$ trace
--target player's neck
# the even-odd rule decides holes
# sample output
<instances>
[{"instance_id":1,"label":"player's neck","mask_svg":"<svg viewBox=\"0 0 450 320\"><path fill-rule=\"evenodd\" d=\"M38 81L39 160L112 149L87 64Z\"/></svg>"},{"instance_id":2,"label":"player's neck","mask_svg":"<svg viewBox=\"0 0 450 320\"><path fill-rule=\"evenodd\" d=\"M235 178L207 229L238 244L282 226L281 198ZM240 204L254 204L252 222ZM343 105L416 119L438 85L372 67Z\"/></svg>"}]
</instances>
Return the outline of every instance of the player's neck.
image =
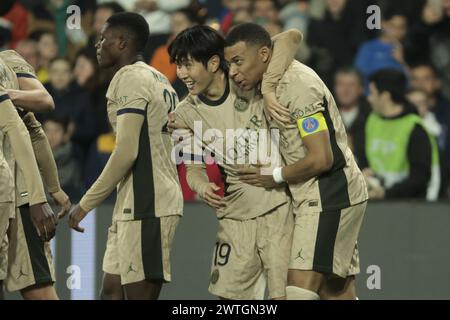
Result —
<instances>
[{"instance_id":1,"label":"player's neck","mask_svg":"<svg viewBox=\"0 0 450 320\"><path fill-rule=\"evenodd\" d=\"M142 61L142 57L139 55L135 55L131 56L123 56L119 59L118 63L114 66L114 71L116 72L122 68L122 67L136 63L138 61Z\"/></svg>"},{"instance_id":2,"label":"player's neck","mask_svg":"<svg viewBox=\"0 0 450 320\"><path fill-rule=\"evenodd\" d=\"M219 71L214 75L213 79L208 87L203 94L206 97L210 100L217 100L221 98L224 94L226 89L226 81L228 81L226 76L223 71Z\"/></svg>"}]
</instances>

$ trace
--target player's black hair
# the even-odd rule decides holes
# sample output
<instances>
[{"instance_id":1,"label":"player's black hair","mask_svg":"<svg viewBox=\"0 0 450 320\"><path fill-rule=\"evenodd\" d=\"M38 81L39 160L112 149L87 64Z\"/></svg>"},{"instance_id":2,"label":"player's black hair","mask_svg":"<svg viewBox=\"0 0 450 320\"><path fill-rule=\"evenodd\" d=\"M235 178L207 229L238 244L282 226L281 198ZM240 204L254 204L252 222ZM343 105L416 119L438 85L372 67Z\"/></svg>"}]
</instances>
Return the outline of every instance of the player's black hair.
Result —
<instances>
[{"instance_id":1,"label":"player's black hair","mask_svg":"<svg viewBox=\"0 0 450 320\"><path fill-rule=\"evenodd\" d=\"M150 35L149 25L145 19L140 14L129 12L120 12L113 15L107 19L108 28L113 28L122 29L126 34L125 36L129 39L131 39L136 49L137 53L142 53L149 39Z\"/></svg>"},{"instance_id":2,"label":"player's black hair","mask_svg":"<svg viewBox=\"0 0 450 320\"><path fill-rule=\"evenodd\" d=\"M384 92L389 92L394 103L404 104L406 101L405 97L407 86L407 81L406 77L403 72L395 69L383 69L376 72L369 77L369 82L374 84L380 94Z\"/></svg>"},{"instance_id":3,"label":"player's black hair","mask_svg":"<svg viewBox=\"0 0 450 320\"><path fill-rule=\"evenodd\" d=\"M257 24L253 23L243 23L237 25L231 29L226 38L226 46L232 46L241 41L246 43L260 47L267 46L265 47L271 48L272 43L271 38L268 32L261 26Z\"/></svg>"},{"instance_id":4,"label":"player's black hair","mask_svg":"<svg viewBox=\"0 0 450 320\"><path fill-rule=\"evenodd\" d=\"M224 57L224 49L225 41L221 34L209 26L202 26L198 25L187 29L179 33L169 46L168 50L170 57L172 63L181 64L190 57L195 60L202 63L206 68L209 59L215 55L219 56L220 60L220 69L226 72L227 68Z\"/></svg>"}]
</instances>

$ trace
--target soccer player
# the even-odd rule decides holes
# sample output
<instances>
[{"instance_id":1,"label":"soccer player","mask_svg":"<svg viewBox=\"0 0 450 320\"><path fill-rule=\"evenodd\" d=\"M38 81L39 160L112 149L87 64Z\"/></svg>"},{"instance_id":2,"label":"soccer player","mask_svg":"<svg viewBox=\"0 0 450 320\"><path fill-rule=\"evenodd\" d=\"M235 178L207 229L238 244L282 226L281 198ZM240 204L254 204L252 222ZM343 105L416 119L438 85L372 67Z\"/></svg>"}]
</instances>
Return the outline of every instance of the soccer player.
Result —
<instances>
[{"instance_id":1,"label":"soccer player","mask_svg":"<svg viewBox=\"0 0 450 320\"><path fill-rule=\"evenodd\" d=\"M36 77L35 71L32 66L25 61L23 57L13 50L0 51L0 57L6 65L14 71L16 75L18 84L18 89L10 88L5 88L13 104L19 107L19 114L24 122L29 132L31 139L34 153L46 188L55 203L61 207L58 216L62 215L69 210L71 203L69 198L60 185L57 168L50 145L41 125L36 119L33 112L46 112L54 109L54 102L52 97Z\"/></svg>"},{"instance_id":2,"label":"soccer player","mask_svg":"<svg viewBox=\"0 0 450 320\"><path fill-rule=\"evenodd\" d=\"M176 227L183 210L183 200L175 165L170 158L173 144L167 130L168 114L174 109L177 102L177 95L164 75L142 61L142 53L149 37L149 26L143 17L138 14L128 12L115 14L108 19L101 32L101 37L96 45L99 65L103 68L113 68L115 73L107 92L107 104L109 120L116 134L116 147L98 179L82 198L79 204L73 207L70 214L69 223L72 228L81 232L85 230L78 225L89 211L95 208L117 187L117 198L114 210L112 225L109 230L107 246L103 263L104 278L103 298L123 299L121 290L110 292L114 284L120 283L127 299L157 299L163 283L171 280L170 267L170 250Z\"/></svg>"},{"instance_id":3,"label":"soccer player","mask_svg":"<svg viewBox=\"0 0 450 320\"><path fill-rule=\"evenodd\" d=\"M54 275L51 259L50 249L48 241L54 236L56 220L52 211L47 203L41 179L29 135L25 126L7 93L5 87L18 89L17 74L0 59L1 88L2 92L0 100L5 107L1 109L1 147L2 155L8 166L2 166L3 176L6 180L0 182L6 202L2 216L1 234L2 248L0 255L2 270L7 265L7 273L6 284L9 291L20 290L24 299L56 299L57 297L53 287ZM5 239L5 220L8 227L9 237ZM14 200L14 188L16 192ZM9 254L9 263L7 258Z\"/></svg>"},{"instance_id":4,"label":"soccer player","mask_svg":"<svg viewBox=\"0 0 450 320\"><path fill-rule=\"evenodd\" d=\"M218 32L208 26L195 26L182 31L169 46L170 59L177 64L177 75L186 85L190 94L175 109L175 121L169 125L174 128L188 128L194 133L190 140L198 140L209 152L213 153L222 173L225 185L225 194L223 198L214 193L219 189L217 185L209 182L205 169L205 164L185 162L187 169L187 180L190 186L209 205L215 209L220 223L212 261L209 291L220 298L229 299L263 299L267 280L270 299L284 299L288 264L293 226L293 220L289 199L283 187L268 189L248 185L238 181L237 170L245 164L249 166L252 152L259 152L264 146L264 140L256 138L266 135L266 143L270 144L268 128L262 106L262 97L252 92L245 92L233 85L228 79L228 70L223 57L224 39ZM275 46L284 46L292 55L272 66L281 73L290 65L299 43L300 32L291 31L276 37ZM205 133L196 131L196 122L201 125ZM203 155L194 153L194 157Z\"/></svg>"},{"instance_id":5,"label":"soccer player","mask_svg":"<svg viewBox=\"0 0 450 320\"><path fill-rule=\"evenodd\" d=\"M280 129L280 150L286 165L274 169L272 175L266 174L255 168L247 168L240 171L241 180L252 185L271 186L275 183L287 182L292 195L295 219L295 224L288 278L287 299L355 299L354 277L359 271L357 240L368 197L364 178L357 166L348 145L344 127L334 100L330 92L314 71L295 60L283 75L274 78L277 90L269 81L262 84L262 94L274 93L282 106L287 106L293 123L287 126L274 122ZM236 26L226 37L225 57L230 66L230 77L245 90L252 90L260 84L268 65L267 60L272 51L270 37L264 29L256 24L248 23Z\"/></svg>"}]
</instances>

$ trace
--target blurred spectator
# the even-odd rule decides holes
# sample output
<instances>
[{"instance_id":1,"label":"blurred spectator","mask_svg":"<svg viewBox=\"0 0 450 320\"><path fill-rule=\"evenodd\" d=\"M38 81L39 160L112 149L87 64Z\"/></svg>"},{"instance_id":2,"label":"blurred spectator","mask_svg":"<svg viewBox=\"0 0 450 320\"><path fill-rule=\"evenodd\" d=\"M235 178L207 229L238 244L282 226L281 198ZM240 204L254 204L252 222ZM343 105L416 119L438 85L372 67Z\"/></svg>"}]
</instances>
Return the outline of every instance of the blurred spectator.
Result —
<instances>
[{"instance_id":1,"label":"blurred spectator","mask_svg":"<svg viewBox=\"0 0 450 320\"><path fill-rule=\"evenodd\" d=\"M68 129L69 123L68 117L60 114L52 113L54 114L49 115L43 124L43 128L47 136L50 145L52 149L56 164L58 169L58 173L61 186L70 197L73 200L79 199L83 190L82 189L80 169L74 157L72 144L70 140Z\"/></svg>"},{"instance_id":2,"label":"blurred spectator","mask_svg":"<svg viewBox=\"0 0 450 320\"><path fill-rule=\"evenodd\" d=\"M67 7L69 6L71 0L48 0L46 1L31 1L32 6L30 10L31 14L29 30L32 32L45 29L50 30L54 33L58 53L65 56L68 44L68 40L66 34Z\"/></svg>"},{"instance_id":3,"label":"blurred spectator","mask_svg":"<svg viewBox=\"0 0 450 320\"><path fill-rule=\"evenodd\" d=\"M420 15L427 0L394 0L396 1L388 0L376 0L376 4L381 8L382 12L387 9L390 8L398 12L407 17L408 22L410 27ZM436 2L436 0L431 0L434 2ZM441 0L437 0L439 3Z\"/></svg>"},{"instance_id":4,"label":"blurred spectator","mask_svg":"<svg viewBox=\"0 0 450 320\"><path fill-rule=\"evenodd\" d=\"M327 0L325 15L323 19L311 19L307 32L308 36L307 41L311 51L311 55L309 63L313 68L317 72L327 85L331 86L334 74L339 67L353 64L354 57L361 42L365 40L367 31L365 24L365 9L364 5L365 1L357 0Z\"/></svg>"},{"instance_id":5,"label":"blurred spectator","mask_svg":"<svg viewBox=\"0 0 450 320\"><path fill-rule=\"evenodd\" d=\"M92 49L95 49L95 44L97 41L103 26L109 17L115 13L122 12L124 11L124 8L115 2L104 2L99 4L94 12L94 16L92 29L92 33L89 38L88 44L87 46Z\"/></svg>"},{"instance_id":6,"label":"blurred spectator","mask_svg":"<svg viewBox=\"0 0 450 320\"><path fill-rule=\"evenodd\" d=\"M436 118L435 114L429 110L431 106L429 102L427 93L421 89L409 89L406 96L408 101L415 106L418 113L422 119L425 127L429 133L438 140L443 131L442 127Z\"/></svg>"},{"instance_id":7,"label":"blurred spectator","mask_svg":"<svg viewBox=\"0 0 450 320\"><path fill-rule=\"evenodd\" d=\"M440 125L441 129L441 133L438 137L438 141L440 149L445 150L446 157L450 160L450 103L445 99L441 93L441 82L438 77L436 69L431 64L419 64L410 68L411 86L414 88L420 89L424 91L426 95L427 105L430 112L433 113Z\"/></svg>"},{"instance_id":8,"label":"blurred spectator","mask_svg":"<svg viewBox=\"0 0 450 320\"><path fill-rule=\"evenodd\" d=\"M364 134L366 121L371 111L371 109L364 95L363 81L360 73L354 68L348 67L340 69L337 73L336 72L334 86L334 94L348 137L349 145L356 157L356 159L359 163L359 159L364 158Z\"/></svg>"},{"instance_id":9,"label":"blurred spectator","mask_svg":"<svg viewBox=\"0 0 450 320\"><path fill-rule=\"evenodd\" d=\"M170 57L167 50L170 43L176 36L179 33L184 30L201 22L195 12L194 12L189 9L183 9L175 11L171 15L171 34L166 44L161 46L156 49L150 62L150 64L164 74L173 85L177 79L176 68L175 64L170 63Z\"/></svg>"},{"instance_id":10,"label":"blurred spectator","mask_svg":"<svg viewBox=\"0 0 450 320\"><path fill-rule=\"evenodd\" d=\"M261 25L272 24L278 24L279 20L279 9L278 4L276 0L261 0L252 2L251 11L253 15L254 22Z\"/></svg>"},{"instance_id":11,"label":"blurred spectator","mask_svg":"<svg viewBox=\"0 0 450 320\"><path fill-rule=\"evenodd\" d=\"M222 3L225 9L222 13L221 19L220 21L221 25L221 29L224 34L228 33L229 29L233 26L234 17L238 11L244 10L245 11L250 12L252 4L252 0L222 0Z\"/></svg>"},{"instance_id":12,"label":"blurred spectator","mask_svg":"<svg viewBox=\"0 0 450 320\"><path fill-rule=\"evenodd\" d=\"M12 34L12 27L10 22L0 17L0 50L8 49L10 47L10 43Z\"/></svg>"},{"instance_id":13,"label":"blurred spectator","mask_svg":"<svg viewBox=\"0 0 450 320\"><path fill-rule=\"evenodd\" d=\"M376 39L370 40L362 44L358 51L355 62L356 67L361 71L364 77L366 86L369 77L375 72L382 69L391 68L403 71L406 66L403 51L403 42L405 39L408 29L408 24L406 16L402 15L402 13L390 9L385 11L382 16L381 27L381 33Z\"/></svg>"},{"instance_id":14,"label":"blurred spectator","mask_svg":"<svg viewBox=\"0 0 450 320\"><path fill-rule=\"evenodd\" d=\"M295 0L283 7L279 15L284 27L283 29L286 30L293 28L298 30L302 32L303 36L303 40L300 46L297 54L296 59L300 61L305 62L309 59L310 55L310 49L307 43L308 32L308 28L310 20L310 0Z\"/></svg>"},{"instance_id":15,"label":"blurred spectator","mask_svg":"<svg viewBox=\"0 0 450 320\"><path fill-rule=\"evenodd\" d=\"M385 69L375 72L369 79L370 95L368 99L373 109L366 123L365 138L367 163L362 162L363 173L367 178L370 198L375 199L411 198L426 199L431 202L438 198L440 187L439 156L437 145L434 138L427 132L421 119L412 107L405 100L406 78L402 72L394 69Z\"/></svg>"},{"instance_id":16,"label":"blurred spectator","mask_svg":"<svg viewBox=\"0 0 450 320\"><path fill-rule=\"evenodd\" d=\"M190 0L169 1L165 0L139 0L135 2L135 6L134 11L140 13L147 21L151 27L151 35L164 34L169 34L171 29L170 22L170 13L176 10L179 10L183 8L187 8L190 4Z\"/></svg>"},{"instance_id":17,"label":"blurred spectator","mask_svg":"<svg viewBox=\"0 0 450 320\"><path fill-rule=\"evenodd\" d=\"M39 66L39 56L37 43L33 40L26 39L19 42L18 42L15 50L35 69L33 70L38 70Z\"/></svg>"},{"instance_id":18,"label":"blurred spectator","mask_svg":"<svg viewBox=\"0 0 450 320\"><path fill-rule=\"evenodd\" d=\"M430 110L431 106L429 102L427 93L421 89L409 89L407 95L408 101L416 107L418 112L422 119L424 125L427 130L432 136L439 141L442 136L445 130L438 121L435 114ZM449 178L449 164L444 150L439 145L439 154L441 186L439 194L439 198L448 198L450 194L447 189L448 185Z\"/></svg>"},{"instance_id":19,"label":"blurred spectator","mask_svg":"<svg viewBox=\"0 0 450 320\"><path fill-rule=\"evenodd\" d=\"M49 81L45 86L53 98L55 103L55 111L47 114L42 114L38 117L44 120L53 113L62 114L69 117L70 121L68 129L68 134L74 146L74 152L79 160L81 166L83 164L90 145L95 137L96 131L95 124L95 120L92 114L91 100L89 93L86 89L80 87L73 79L70 63L66 59L58 58L51 62L49 70Z\"/></svg>"},{"instance_id":20,"label":"blurred spectator","mask_svg":"<svg viewBox=\"0 0 450 320\"><path fill-rule=\"evenodd\" d=\"M85 163L84 185L86 189L90 188L100 175L109 159L109 158L113 151L115 146L115 136L112 131L108 133L101 134L91 146ZM115 198L113 194L109 199Z\"/></svg>"},{"instance_id":21,"label":"blurred spectator","mask_svg":"<svg viewBox=\"0 0 450 320\"><path fill-rule=\"evenodd\" d=\"M283 31L279 19L279 6L277 0L260 0L252 2L251 11L254 22L264 27L271 37Z\"/></svg>"},{"instance_id":22,"label":"blurred spectator","mask_svg":"<svg viewBox=\"0 0 450 320\"><path fill-rule=\"evenodd\" d=\"M25 7L18 1L14 1L14 3L10 10L2 17L6 20L10 22L12 31L11 35L10 48L14 49L18 42L26 38L28 34L28 17L29 13ZM1 0L4 1L9 2L5 0Z\"/></svg>"},{"instance_id":23,"label":"blurred spectator","mask_svg":"<svg viewBox=\"0 0 450 320\"><path fill-rule=\"evenodd\" d=\"M38 56L39 58L38 67L36 70L36 74L39 81L44 84L48 82L49 78L48 70L50 62L58 56L58 49L55 36L53 32L49 30L41 30L37 31L30 35L31 39L37 42Z\"/></svg>"},{"instance_id":24,"label":"blurred spectator","mask_svg":"<svg viewBox=\"0 0 450 320\"><path fill-rule=\"evenodd\" d=\"M101 134L110 132L111 129L109 123L107 115L107 105L106 94L108 87L108 81L104 78L104 73L99 69L95 52L88 49L83 49L78 52L75 61L74 71L73 72L74 78L79 87L86 89L90 95L92 103L92 111L95 122L95 136Z\"/></svg>"}]
</instances>

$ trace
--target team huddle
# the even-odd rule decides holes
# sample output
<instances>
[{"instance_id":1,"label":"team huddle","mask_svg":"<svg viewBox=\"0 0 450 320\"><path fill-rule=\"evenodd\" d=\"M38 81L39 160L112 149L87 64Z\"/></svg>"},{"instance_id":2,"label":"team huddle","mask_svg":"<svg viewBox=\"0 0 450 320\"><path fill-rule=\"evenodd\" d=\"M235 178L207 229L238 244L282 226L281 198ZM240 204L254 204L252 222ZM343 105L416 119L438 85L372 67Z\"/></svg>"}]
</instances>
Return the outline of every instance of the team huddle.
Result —
<instances>
[{"instance_id":1,"label":"team huddle","mask_svg":"<svg viewBox=\"0 0 450 320\"><path fill-rule=\"evenodd\" d=\"M103 261L102 299L158 299L163 283L171 281L170 254L178 223L183 211L183 200L174 157L181 156L186 166L188 185L215 211L219 224L211 267L209 292L222 299L264 299L266 290L270 299L306 300L331 299L356 299L354 279L359 272L358 237L368 197L365 181L347 144L347 136L332 94L314 71L293 59L302 39L300 32L289 30L271 38L262 27L251 23L238 24L224 37L211 27L195 26L182 31L169 46L169 55L190 94L180 102L165 75L142 61L142 53L149 37L149 26L143 17L133 13L118 13L107 19L96 47L99 66L116 71L106 94L108 118L116 136L116 146L100 176L77 204L71 207L70 200L59 185L56 166L44 133L31 112L51 110L53 106L48 94L36 78L33 69L14 51L0 52L0 267L0 281L4 280L7 291L20 291L25 299L57 299L49 240L53 237L57 221L69 213L69 226L84 233L80 223L91 210L97 207L116 189L117 197ZM224 196L217 194L219 187L207 179L205 162L212 159L218 164L224 183ZM49 209L43 186L62 209L57 216Z\"/></svg>"}]
</instances>

